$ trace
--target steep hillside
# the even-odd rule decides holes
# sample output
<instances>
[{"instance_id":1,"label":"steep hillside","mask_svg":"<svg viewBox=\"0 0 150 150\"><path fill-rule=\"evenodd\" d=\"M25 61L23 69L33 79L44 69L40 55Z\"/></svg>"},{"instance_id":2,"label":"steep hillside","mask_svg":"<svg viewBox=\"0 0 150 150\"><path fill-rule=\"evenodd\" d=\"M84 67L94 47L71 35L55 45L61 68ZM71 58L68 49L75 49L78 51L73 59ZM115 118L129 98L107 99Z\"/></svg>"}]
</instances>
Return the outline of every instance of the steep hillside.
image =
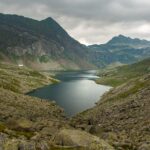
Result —
<instances>
[{"instance_id":1,"label":"steep hillside","mask_svg":"<svg viewBox=\"0 0 150 150\"><path fill-rule=\"evenodd\" d=\"M0 31L1 35L0 40L0 57L1 61L10 61L16 63L20 63L30 67L41 69L70 69L91 68L95 65L91 65L86 58L87 48L69 36L67 32L56 22L52 18L48 18L44 20L39 21L24 17L15 15L8 15L0 14Z\"/></svg>"},{"instance_id":2,"label":"steep hillside","mask_svg":"<svg viewBox=\"0 0 150 150\"><path fill-rule=\"evenodd\" d=\"M150 111L149 107L150 103L150 69L148 72L147 68L150 61L146 60L146 61L126 67L123 74L128 70L130 75L133 74L132 79L124 80L124 83L114 88L104 95L101 99L96 105L95 107L85 111L75 116L71 121L71 125L77 128L77 129L81 129L98 136L106 141L110 144L114 146L116 150L149 150L150 148ZM117 72L118 77L120 72ZM140 64L140 66L137 65Z\"/></svg>"},{"instance_id":3,"label":"steep hillside","mask_svg":"<svg viewBox=\"0 0 150 150\"><path fill-rule=\"evenodd\" d=\"M128 64L133 63L146 58L149 57L150 57L150 41L143 40L137 39L133 39L129 37L126 37L122 35L118 35L120 36L113 37L108 43L100 45L93 45L89 46L90 52L91 53L89 59L91 59L93 63L100 67L104 67L110 64L117 63Z\"/></svg>"}]
</instances>

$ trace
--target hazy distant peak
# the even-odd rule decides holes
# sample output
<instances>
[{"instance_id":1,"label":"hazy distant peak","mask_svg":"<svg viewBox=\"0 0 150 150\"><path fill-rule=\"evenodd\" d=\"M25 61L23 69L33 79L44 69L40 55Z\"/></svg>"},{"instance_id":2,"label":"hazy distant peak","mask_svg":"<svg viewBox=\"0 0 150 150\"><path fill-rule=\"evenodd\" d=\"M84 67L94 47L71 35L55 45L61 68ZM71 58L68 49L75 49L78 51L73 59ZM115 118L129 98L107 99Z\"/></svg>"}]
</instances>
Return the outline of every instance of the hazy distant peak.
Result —
<instances>
[{"instance_id":1,"label":"hazy distant peak","mask_svg":"<svg viewBox=\"0 0 150 150\"><path fill-rule=\"evenodd\" d=\"M131 39L131 38L121 34L117 35L119 36L115 36L111 39Z\"/></svg>"},{"instance_id":2,"label":"hazy distant peak","mask_svg":"<svg viewBox=\"0 0 150 150\"><path fill-rule=\"evenodd\" d=\"M129 38L121 34L120 34L117 36L115 37L122 38Z\"/></svg>"},{"instance_id":3,"label":"hazy distant peak","mask_svg":"<svg viewBox=\"0 0 150 150\"><path fill-rule=\"evenodd\" d=\"M125 45L123 44L131 45L129 44L135 45L135 44L139 45L142 44L142 45L146 44L150 44L150 42L146 40L142 40L138 38L131 38L120 34L120 35L113 37L110 41L109 40L107 44L112 45L116 44L114 45L118 44L116 45L121 44Z\"/></svg>"}]
</instances>

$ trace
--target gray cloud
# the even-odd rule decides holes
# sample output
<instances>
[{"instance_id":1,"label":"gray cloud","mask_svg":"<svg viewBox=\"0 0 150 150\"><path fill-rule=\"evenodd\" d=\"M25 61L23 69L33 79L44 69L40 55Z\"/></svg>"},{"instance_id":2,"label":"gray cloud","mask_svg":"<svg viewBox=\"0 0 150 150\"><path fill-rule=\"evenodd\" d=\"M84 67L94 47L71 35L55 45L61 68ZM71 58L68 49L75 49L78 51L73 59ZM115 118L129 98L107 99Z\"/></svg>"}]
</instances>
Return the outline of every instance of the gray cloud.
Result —
<instances>
[{"instance_id":1,"label":"gray cloud","mask_svg":"<svg viewBox=\"0 0 150 150\"><path fill-rule=\"evenodd\" d=\"M70 0L15 0L0 0L0 11L4 13L13 13L30 17L37 19L43 19L50 16L60 23L72 36L81 42L90 44L95 43L101 43L105 42L115 35L120 34L124 34L128 36L150 39L150 1L148 0L78 0L74 1Z\"/></svg>"}]
</instances>

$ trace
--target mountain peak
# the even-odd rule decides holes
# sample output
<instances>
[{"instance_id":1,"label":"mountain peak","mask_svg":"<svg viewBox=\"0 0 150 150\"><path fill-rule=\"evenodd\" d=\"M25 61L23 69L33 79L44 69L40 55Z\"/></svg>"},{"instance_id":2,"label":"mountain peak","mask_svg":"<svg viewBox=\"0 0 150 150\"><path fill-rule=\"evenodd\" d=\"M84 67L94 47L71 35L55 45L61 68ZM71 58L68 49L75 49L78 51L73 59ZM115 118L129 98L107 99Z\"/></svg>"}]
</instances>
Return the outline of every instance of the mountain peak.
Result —
<instances>
[{"instance_id":1,"label":"mountain peak","mask_svg":"<svg viewBox=\"0 0 150 150\"><path fill-rule=\"evenodd\" d=\"M40 21L42 22L53 23L51 22L55 23L53 22L57 23L56 22L52 17L49 17L43 20Z\"/></svg>"},{"instance_id":2,"label":"mountain peak","mask_svg":"<svg viewBox=\"0 0 150 150\"><path fill-rule=\"evenodd\" d=\"M121 37L127 38L127 37L121 34L120 34L117 36L115 37L123 38Z\"/></svg>"},{"instance_id":3,"label":"mountain peak","mask_svg":"<svg viewBox=\"0 0 150 150\"><path fill-rule=\"evenodd\" d=\"M124 39L132 39L129 37L121 34L120 33L117 37L121 39L121 38Z\"/></svg>"},{"instance_id":4,"label":"mountain peak","mask_svg":"<svg viewBox=\"0 0 150 150\"><path fill-rule=\"evenodd\" d=\"M118 44L119 42L119 44L123 43L127 43L131 41L132 39L130 37L126 37L126 36L120 34L120 35L113 37L110 41L109 40L107 44L112 44L110 45L114 44Z\"/></svg>"},{"instance_id":5,"label":"mountain peak","mask_svg":"<svg viewBox=\"0 0 150 150\"><path fill-rule=\"evenodd\" d=\"M49 17L43 20L41 20L41 23L45 24L47 27L50 27L48 28L56 32L54 33L56 34L60 34L67 35L68 36L67 32L59 25L60 24L56 22L58 21L56 21L51 17Z\"/></svg>"},{"instance_id":6,"label":"mountain peak","mask_svg":"<svg viewBox=\"0 0 150 150\"><path fill-rule=\"evenodd\" d=\"M116 38L117 39L132 39L129 37L125 36L121 34L119 34L119 35L112 38L112 39Z\"/></svg>"},{"instance_id":7,"label":"mountain peak","mask_svg":"<svg viewBox=\"0 0 150 150\"><path fill-rule=\"evenodd\" d=\"M116 45L127 46L133 47L136 48L134 47L138 48L149 47L150 43L150 41L144 40L137 38L133 38L125 36L120 34L120 35L114 37L109 41L105 44L111 45L115 45L116 47Z\"/></svg>"}]
</instances>

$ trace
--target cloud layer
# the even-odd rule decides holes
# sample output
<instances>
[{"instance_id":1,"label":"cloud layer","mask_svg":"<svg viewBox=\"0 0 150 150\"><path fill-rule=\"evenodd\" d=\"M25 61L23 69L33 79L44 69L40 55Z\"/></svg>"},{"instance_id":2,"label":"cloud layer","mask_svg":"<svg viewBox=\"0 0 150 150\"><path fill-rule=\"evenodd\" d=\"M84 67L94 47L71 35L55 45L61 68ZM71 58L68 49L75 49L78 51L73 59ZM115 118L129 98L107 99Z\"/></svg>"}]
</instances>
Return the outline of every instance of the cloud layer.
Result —
<instances>
[{"instance_id":1,"label":"cloud layer","mask_svg":"<svg viewBox=\"0 0 150 150\"><path fill-rule=\"evenodd\" d=\"M150 1L148 0L74 0L76 1L68 0L11 0L0 0L0 12L5 13L17 14L22 15L40 20L50 16L54 18L58 22L67 30L69 34L78 40L82 43L88 44L97 43L103 43L107 41L112 37L119 34L123 34L129 36L142 38L150 40Z\"/></svg>"}]
</instances>

